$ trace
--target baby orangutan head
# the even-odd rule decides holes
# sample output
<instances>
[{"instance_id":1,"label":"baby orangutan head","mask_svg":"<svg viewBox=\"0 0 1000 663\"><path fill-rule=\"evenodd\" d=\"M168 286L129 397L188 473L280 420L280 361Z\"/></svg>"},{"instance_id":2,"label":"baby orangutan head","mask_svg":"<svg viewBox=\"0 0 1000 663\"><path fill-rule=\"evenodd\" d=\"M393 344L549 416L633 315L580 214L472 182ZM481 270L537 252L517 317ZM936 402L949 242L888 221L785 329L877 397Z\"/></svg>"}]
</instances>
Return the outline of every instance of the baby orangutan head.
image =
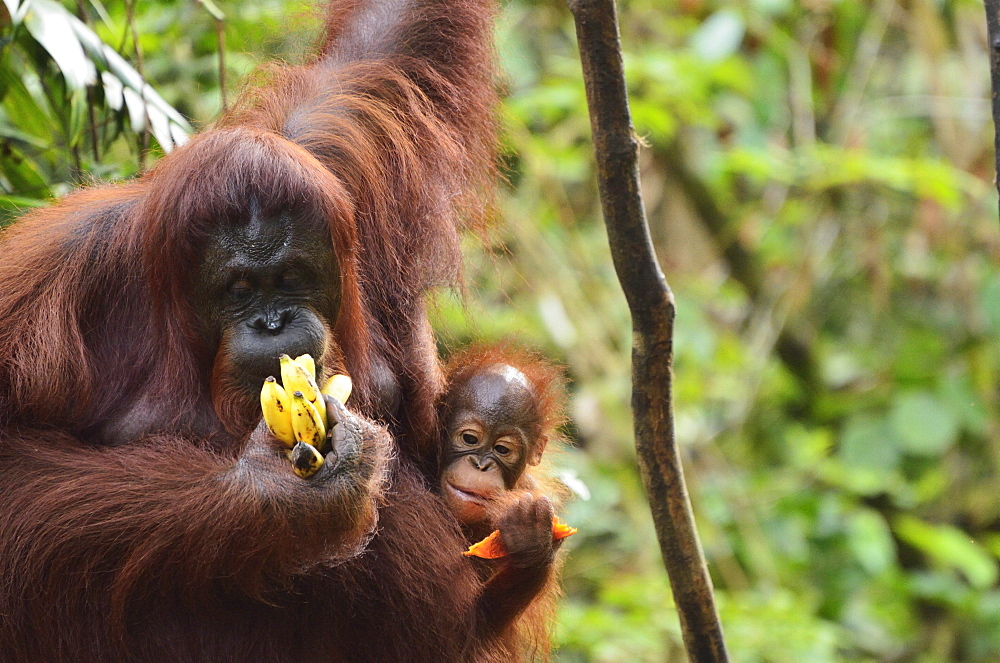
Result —
<instances>
[{"instance_id":1,"label":"baby orangutan head","mask_svg":"<svg viewBox=\"0 0 1000 663\"><path fill-rule=\"evenodd\" d=\"M489 505L519 485L527 467L540 463L547 442L539 401L532 385L521 371L507 364L495 364L486 366L450 387L444 403L444 424L443 469L441 475L441 490L448 504L463 525L474 525L487 519Z\"/></svg>"}]
</instances>

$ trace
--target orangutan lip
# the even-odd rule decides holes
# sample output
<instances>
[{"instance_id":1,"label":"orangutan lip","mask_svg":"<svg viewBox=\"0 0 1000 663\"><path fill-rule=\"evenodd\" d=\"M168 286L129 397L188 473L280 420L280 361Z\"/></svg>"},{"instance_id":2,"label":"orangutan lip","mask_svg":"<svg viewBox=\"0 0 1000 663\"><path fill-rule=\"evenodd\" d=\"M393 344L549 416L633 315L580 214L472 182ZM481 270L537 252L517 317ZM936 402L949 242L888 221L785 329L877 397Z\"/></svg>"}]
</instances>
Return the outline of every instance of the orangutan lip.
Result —
<instances>
[{"instance_id":1,"label":"orangutan lip","mask_svg":"<svg viewBox=\"0 0 1000 663\"><path fill-rule=\"evenodd\" d=\"M446 487L461 500L473 502L481 504L487 501L486 497L478 493L457 487L454 484L448 483Z\"/></svg>"}]
</instances>

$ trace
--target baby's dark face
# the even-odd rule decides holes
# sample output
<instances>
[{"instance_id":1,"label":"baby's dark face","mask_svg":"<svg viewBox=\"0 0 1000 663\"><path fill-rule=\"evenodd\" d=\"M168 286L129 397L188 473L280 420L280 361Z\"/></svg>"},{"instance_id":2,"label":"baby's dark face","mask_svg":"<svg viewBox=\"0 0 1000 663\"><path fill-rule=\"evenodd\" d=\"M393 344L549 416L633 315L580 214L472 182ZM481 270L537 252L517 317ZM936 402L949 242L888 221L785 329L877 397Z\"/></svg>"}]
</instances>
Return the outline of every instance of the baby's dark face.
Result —
<instances>
[{"instance_id":1,"label":"baby's dark face","mask_svg":"<svg viewBox=\"0 0 1000 663\"><path fill-rule=\"evenodd\" d=\"M463 524L474 524L486 520L489 503L515 486L529 464L537 464L541 454L539 435L539 414L535 395L523 374L511 366L497 365L474 375L463 383L455 386L446 401L445 439L443 452L444 466L441 478L441 488L446 501Z\"/></svg>"}]
</instances>

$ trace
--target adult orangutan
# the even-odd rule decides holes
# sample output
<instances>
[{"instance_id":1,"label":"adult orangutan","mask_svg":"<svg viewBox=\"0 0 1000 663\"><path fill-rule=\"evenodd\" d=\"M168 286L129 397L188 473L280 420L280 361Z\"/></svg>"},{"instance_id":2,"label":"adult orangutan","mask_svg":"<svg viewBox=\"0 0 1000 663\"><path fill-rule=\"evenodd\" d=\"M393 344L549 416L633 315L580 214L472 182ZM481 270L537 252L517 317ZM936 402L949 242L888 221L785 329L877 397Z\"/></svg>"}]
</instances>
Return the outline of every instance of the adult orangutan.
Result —
<instances>
[{"instance_id":1,"label":"adult orangutan","mask_svg":"<svg viewBox=\"0 0 1000 663\"><path fill-rule=\"evenodd\" d=\"M493 173L492 63L488 40L493 6L486 0L333 0L317 56L302 67L273 67L264 86L245 94L237 108L134 182L83 190L18 221L0 242L0 661L509 661L526 647L505 624L484 624L482 584L460 552L465 543L455 519L427 485L436 462L438 425L434 404L442 383L421 299L429 287L449 282L458 268L458 220L474 218ZM349 410L330 402L337 423L323 469L308 480L297 477L260 420L259 389L283 352L316 356L318 373L348 372L356 383Z\"/></svg>"}]
</instances>

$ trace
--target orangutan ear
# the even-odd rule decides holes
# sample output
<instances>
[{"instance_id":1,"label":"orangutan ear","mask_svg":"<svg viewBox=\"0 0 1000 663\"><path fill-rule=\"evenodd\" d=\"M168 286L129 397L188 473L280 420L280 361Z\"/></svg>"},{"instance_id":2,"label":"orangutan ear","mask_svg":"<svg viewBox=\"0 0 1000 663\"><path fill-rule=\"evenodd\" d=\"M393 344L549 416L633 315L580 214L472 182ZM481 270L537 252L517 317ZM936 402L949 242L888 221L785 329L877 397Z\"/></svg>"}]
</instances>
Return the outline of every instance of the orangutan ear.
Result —
<instances>
[{"instance_id":1,"label":"orangutan ear","mask_svg":"<svg viewBox=\"0 0 1000 663\"><path fill-rule=\"evenodd\" d=\"M539 464L546 447L548 439L548 435L540 435L533 443L528 458L528 465L535 466Z\"/></svg>"}]
</instances>

